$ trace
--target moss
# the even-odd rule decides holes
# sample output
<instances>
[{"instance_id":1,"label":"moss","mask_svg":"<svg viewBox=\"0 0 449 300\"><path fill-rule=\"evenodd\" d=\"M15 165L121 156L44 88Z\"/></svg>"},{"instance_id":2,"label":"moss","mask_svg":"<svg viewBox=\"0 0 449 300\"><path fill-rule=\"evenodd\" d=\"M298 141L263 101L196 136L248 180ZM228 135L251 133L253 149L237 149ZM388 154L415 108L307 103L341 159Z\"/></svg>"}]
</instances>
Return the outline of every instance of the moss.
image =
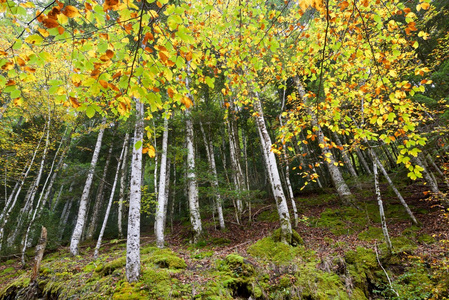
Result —
<instances>
[{"instance_id":1,"label":"moss","mask_svg":"<svg viewBox=\"0 0 449 300\"><path fill-rule=\"evenodd\" d=\"M382 240L384 239L383 232L381 228L375 227L369 227L368 229L358 234L358 239L365 241Z\"/></svg>"},{"instance_id":2,"label":"moss","mask_svg":"<svg viewBox=\"0 0 449 300\"><path fill-rule=\"evenodd\" d=\"M187 265L185 261L181 258L176 255L172 250L168 249L156 249L155 251L148 256L145 260L146 261L151 262L153 263L161 268L176 269L183 269L187 268Z\"/></svg>"},{"instance_id":3,"label":"moss","mask_svg":"<svg viewBox=\"0 0 449 300\"><path fill-rule=\"evenodd\" d=\"M432 244L436 242L435 238L427 234L422 234L417 237L417 241L422 244Z\"/></svg>"},{"instance_id":4,"label":"moss","mask_svg":"<svg viewBox=\"0 0 449 300\"><path fill-rule=\"evenodd\" d=\"M95 268L95 272L99 273L104 276L104 275L108 275L112 274L114 270L125 267L126 263L126 257L120 257L108 263L103 266L98 266Z\"/></svg>"},{"instance_id":5,"label":"moss","mask_svg":"<svg viewBox=\"0 0 449 300\"><path fill-rule=\"evenodd\" d=\"M396 253L406 253L411 254L417 247L416 243L411 238L404 236L398 236L400 237L395 237L391 238L391 242L393 247L393 252ZM380 248L384 250L384 252L386 252L384 243Z\"/></svg>"},{"instance_id":6,"label":"moss","mask_svg":"<svg viewBox=\"0 0 449 300\"><path fill-rule=\"evenodd\" d=\"M290 240L289 243L289 244L293 246L296 246L304 244L303 240L299 234L299 233L294 230L292 230L291 242ZM282 235L281 234L282 232L280 228L278 229L277 229L272 233L271 238L276 242L281 242L282 238L281 240Z\"/></svg>"},{"instance_id":7,"label":"moss","mask_svg":"<svg viewBox=\"0 0 449 300\"><path fill-rule=\"evenodd\" d=\"M300 299L350 299L349 295L343 282L337 274L326 272L316 269L316 262L308 262L308 263L300 265L295 277L296 281L290 290L290 294ZM364 299L363 297L358 299Z\"/></svg>"},{"instance_id":8,"label":"moss","mask_svg":"<svg viewBox=\"0 0 449 300\"><path fill-rule=\"evenodd\" d=\"M232 242L230 240L226 238L221 237L219 238L212 238L209 243L215 246L223 246L228 245Z\"/></svg>"},{"instance_id":9,"label":"moss","mask_svg":"<svg viewBox=\"0 0 449 300\"><path fill-rule=\"evenodd\" d=\"M372 249L368 249L361 247L357 247L356 251L350 251L346 252L345 256L345 260L347 264L347 269L348 273L353 281L354 287L362 290L365 296L370 295L369 284L380 284L385 279L382 277L383 273L378 273L379 267L377 260L376 255Z\"/></svg>"},{"instance_id":10,"label":"moss","mask_svg":"<svg viewBox=\"0 0 449 300\"><path fill-rule=\"evenodd\" d=\"M279 220L279 215L277 211L275 210L268 210L260 213L257 217L257 221L261 222L265 221L272 222L278 222Z\"/></svg>"},{"instance_id":11,"label":"moss","mask_svg":"<svg viewBox=\"0 0 449 300\"><path fill-rule=\"evenodd\" d=\"M311 220L311 225L318 227L328 228L333 234L338 235L350 234L360 230L367 224L368 220L365 212L356 209L351 207L345 207L347 208L332 210L334 209L327 209L323 211L318 219Z\"/></svg>"},{"instance_id":12,"label":"moss","mask_svg":"<svg viewBox=\"0 0 449 300\"><path fill-rule=\"evenodd\" d=\"M0 273L0 275L1 275L3 276L9 273L15 272L15 268L13 267L9 267L5 269Z\"/></svg>"},{"instance_id":13,"label":"moss","mask_svg":"<svg viewBox=\"0 0 449 300\"><path fill-rule=\"evenodd\" d=\"M112 299L121 300L133 299L137 300L144 299L149 299L148 295L145 291L140 289L141 285L141 284L137 285L128 283L129 282L124 282L118 286L115 290L113 294Z\"/></svg>"},{"instance_id":14,"label":"moss","mask_svg":"<svg viewBox=\"0 0 449 300\"><path fill-rule=\"evenodd\" d=\"M251 255L262 259L271 261L277 263L286 263L292 261L296 255L297 255L302 251L302 247L293 247L280 242L275 242L272 237L269 237L261 239L247 249L247 253Z\"/></svg>"}]
</instances>

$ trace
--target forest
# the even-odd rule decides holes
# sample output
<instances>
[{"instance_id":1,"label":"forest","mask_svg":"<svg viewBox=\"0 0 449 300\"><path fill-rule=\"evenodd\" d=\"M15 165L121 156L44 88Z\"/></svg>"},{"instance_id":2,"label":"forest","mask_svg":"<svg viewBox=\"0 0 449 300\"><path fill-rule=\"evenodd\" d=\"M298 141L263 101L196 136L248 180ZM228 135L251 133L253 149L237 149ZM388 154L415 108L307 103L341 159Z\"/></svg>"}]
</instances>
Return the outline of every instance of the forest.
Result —
<instances>
[{"instance_id":1,"label":"forest","mask_svg":"<svg viewBox=\"0 0 449 300\"><path fill-rule=\"evenodd\" d=\"M449 299L449 143L449 2L445 0L107 0L0 0L0 299Z\"/></svg>"}]
</instances>

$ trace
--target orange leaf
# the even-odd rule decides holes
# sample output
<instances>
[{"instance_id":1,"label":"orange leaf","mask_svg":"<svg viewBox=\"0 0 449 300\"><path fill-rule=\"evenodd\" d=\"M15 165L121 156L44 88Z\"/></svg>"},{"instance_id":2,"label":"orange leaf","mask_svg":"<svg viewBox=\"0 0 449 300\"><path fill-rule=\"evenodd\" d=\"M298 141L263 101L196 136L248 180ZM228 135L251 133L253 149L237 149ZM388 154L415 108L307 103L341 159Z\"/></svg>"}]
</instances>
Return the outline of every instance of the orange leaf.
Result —
<instances>
[{"instance_id":1,"label":"orange leaf","mask_svg":"<svg viewBox=\"0 0 449 300\"><path fill-rule=\"evenodd\" d=\"M59 26L58 28L58 32L59 34L63 34L65 30L62 26Z\"/></svg>"},{"instance_id":2,"label":"orange leaf","mask_svg":"<svg viewBox=\"0 0 449 300\"><path fill-rule=\"evenodd\" d=\"M25 66L26 62L21 58L20 57L16 57L17 64L20 66Z\"/></svg>"},{"instance_id":3,"label":"orange leaf","mask_svg":"<svg viewBox=\"0 0 449 300\"><path fill-rule=\"evenodd\" d=\"M17 83L13 80L12 79L8 80L8 82L6 84L6 86L11 86L16 84Z\"/></svg>"},{"instance_id":4,"label":"orange leaf","mask_svg":"<svg viewBox=\"0 0 449 300\"><path fill-rule=\"evenodd\" d=\"M167 90L167 93L170 98L174 98L173 97L175 93L175 92L170 86Z\"/></svg>"},{"instance_id":5,"label":"orange leaf","mask_svg":"<svg viewBox=\"0 0 449 300\"><path fill-rule=\"evenodd\" d=\"M108 86L108 85L107 81L103 80L99 80L100 85L104 88L107 88Z\"/></svg>"},{"instance_id":6,"label":"orange leaf","mask_svg":"<svg viewBox=\"0 0 449 300\"><path fill-rule=\"evenodd\" d=\"M70 97L69 97L70 102L72 106L72 107L77 108L81 105L79 103L77 99L78 98Z\"/></svg>"},{"instance_id":7,"label":"orange leaf","mask_svg":"<svg viewBox=\"0 0 449 300\"><path fill-rule=\"evenodd\" d=\"M181 101L185 106L188 110L193 104L193 102L187 97L183 97L181 100Z\"/></svg>"},{"instance_id":8,"label":"orange leaf","mask_svg":"<svg viewBox=\"0 0 449 300\"><path fill-rule=\"evenodd\" d=\"M63 14L69 18L73 18L79 16L79 13L77 8L73 6L69 5L67 6L66 6L63 12Z\"/></svg>"},{"instance_id":9,"label":"orange leaf","mask_svg":"<svg viewBox=\"0 0 449 300\"><path fill-rule=\"evenodd\" d=\"M115 73L112 77L112 79L114 79L121 76L122 74L120 70L119 72Z\"/></svg>"},{"instance_id":10,"label":"orange leaf","mask_svg":"<svg viewBox=\"0 0 449 300\"><path fill-rule=\"evenodd\" d=\"M105 0L104 4L103 5L104 10L112 10L110 9L114 10L118 9L118 7L119 1L117 0Z\"/></svg>"},{"instance_id":11,"label":"orange leaf","mask_svg":"<svg viewBox=\"0 0 449 300\"><path fill-rule=\"evenodd\" d=\"M168 60L168 56L163 52L159 51L158 54L160 58L163 62L166 62Z\"/></svg>"},{"instance_id":12,"label":"orange leaf","mask_svg":"<svg viewBox=\"0 0 449 300\"><path fill-rule=\"evenodd\" d=\"M108 49L107 51L106 49L106 53L107 57L110 57L108 58L112 59L114 55L114 52L113 51Z\"/></svg>"},{"instance_id":13,"label":"orange leaf","mask_svg":"<svg viewBox=\"0 0 449 300\"><path fill-rule=\"evenodd\" d=\"M59 26L59 24L56 20L49 18L46 19L42 21L42 22L45 27L50 28L55 28Z\"/></svg>"},{"instance_id":14,"label":"orange leaf","mask_svg":"<svg viewBox=\"0 0 449 300\"><path fill-rule=\"evenodd\" d=\"M84 5L86 10L90 10L89 11L93 9L92 5L89 3L85 2Z\"/></svg>"}]
</instances>

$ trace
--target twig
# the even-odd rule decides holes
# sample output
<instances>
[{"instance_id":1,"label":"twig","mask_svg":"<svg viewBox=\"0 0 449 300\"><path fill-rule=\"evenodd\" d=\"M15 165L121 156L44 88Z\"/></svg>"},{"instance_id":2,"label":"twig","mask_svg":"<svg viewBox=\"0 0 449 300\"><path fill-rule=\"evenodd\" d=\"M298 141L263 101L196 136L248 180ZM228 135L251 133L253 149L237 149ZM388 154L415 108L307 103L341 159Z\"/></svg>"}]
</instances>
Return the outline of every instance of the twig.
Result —
<instances>
[{"instance_id":1,"label":"twig","mask_svg":"<svg viewBox=\"0 0 449 300\"><path fill-rule=\"evenodd\" d=\"M57 0L54 0L49 4L37 15L31 20L27 23L26 22L27 27L35 20L43 14L46 9L53 5L56 1ZM26 30L27 29L23 29L23 30L16 38L16 39L12 45L8 48L5 50L7 51L13 48L13 47L18 39L23 35Z\"/></svg>"},{"instance_id":2,"label":"twig","mask_svg":"<svg viewBox=\"0 0 449 300\"><path fill-rule=\"evenodd\" d=\"M392 283L388 274L382 265L380 261L377 249L377 244L376 242L374 248L377 260L380 267L381 267L385 274L389 283L390 287L392 290L397 296L398 297L400 297L397 291L393 288Z\"/></svg>"},{"instance_id":3,"label":"twig","mask_svg":"<svg viewBox=\"0 0 449 300\"><path fill-rule=\"evenodd\" d=\"M253 214L252 219L253 221L254 219L258 214L267 209L271 207L272 206L271 204L269 205L261 208L257 211L255 211L257 212Z\"/></svg>"}]
</instances>

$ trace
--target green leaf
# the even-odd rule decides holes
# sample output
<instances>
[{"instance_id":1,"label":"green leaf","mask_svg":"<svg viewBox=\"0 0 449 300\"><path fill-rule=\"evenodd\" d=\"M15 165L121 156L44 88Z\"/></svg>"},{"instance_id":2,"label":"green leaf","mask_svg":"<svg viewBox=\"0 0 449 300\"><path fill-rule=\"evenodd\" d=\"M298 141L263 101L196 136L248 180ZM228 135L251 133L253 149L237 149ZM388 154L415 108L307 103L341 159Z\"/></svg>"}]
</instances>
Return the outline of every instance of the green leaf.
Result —
<instances>
[{"instance_id":1,"label":"green leaf","mask_svg":"<svg viewBox=\"0 0 449 300\"><path fill-rule=\"evenodd\" d=\"M86 110L86 115L90 118L92 118L95 114L95 108L92 106L88 106Z\"/></svg>"},{"instance_id":2,"label":"green leaf","mask_svg":"<svg viewBox=\"0 0 449 300\"><path fill-rule=\"evenodd\" d=\"M20 97L21 93L21 91L16 89L17 90L12 91L10 95L10 97L14 99L15 98L16 98Z\"/></svg>"},{"instance_id":3,"label":"green leaf","mask_svg":"<svg viewBox=\"0 0 449 300\"><path fill-rule=\"evenodd\" d=\"M136 151L137 150L140 149L142 146L142 141L141 140L136 142L134 147Z\"/></svg>"},{"instance_id":4,"label":"green leaf","mask_svg":"<svg viewBox=\"0 0 449 300\"><path fill-rule=\"evenodd\" d=\"M36 34L35 34L33 35L32 35L26 38L25 41L26 43L38 45L42 44L43 40L43 39L40 35Z\"/></svg>"},{"instance_id":5,"label":"green leaf","mask_svg":"<svg viewBox=\"0 0 449 300\"><path fill-rule=\"evenodd\" d=\"M18 50L21 49L22 45L22 41L21 40L17 40L14 45L13 48L14 50Z\"/></svg>"}]
</instances>

